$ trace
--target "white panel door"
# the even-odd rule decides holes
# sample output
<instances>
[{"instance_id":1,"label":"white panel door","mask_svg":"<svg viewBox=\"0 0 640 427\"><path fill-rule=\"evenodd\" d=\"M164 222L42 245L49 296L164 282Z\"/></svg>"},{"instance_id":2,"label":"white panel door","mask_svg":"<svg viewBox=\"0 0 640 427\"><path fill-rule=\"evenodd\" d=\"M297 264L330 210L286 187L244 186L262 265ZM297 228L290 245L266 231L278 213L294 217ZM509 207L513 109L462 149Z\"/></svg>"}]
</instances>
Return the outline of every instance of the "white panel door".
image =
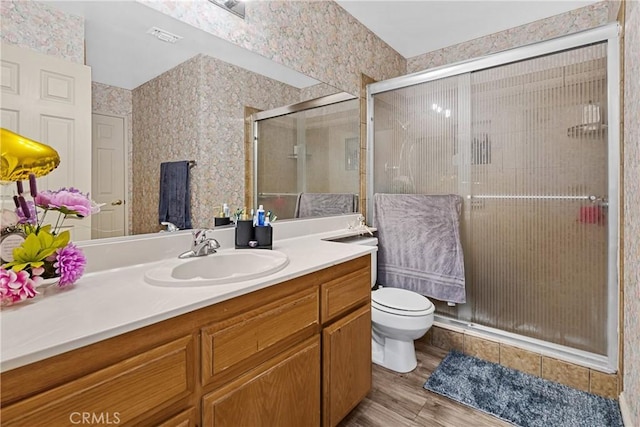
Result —
<instances>
[{"instance_id":1,"label":"white panel door","mask_svg":"<svg viewBox=\"0 0 640 427\"><path fill-rule=\"evenodd\" d=\"M98 114L93 114L92 127L93 154L92 175L92 198L98 203L104 204L99 214L95 215L92 222L92 238L114 237L123 236L126 230L125 209L125 131L124 118Z\"/></svg>"},{"instance_id":2,"label":"white panel door","mask_svg":"<svg viewBox=\"0 0 640 427\"><path fill-rule=\"evenodd\" d=\"M0 103L2 126L31 139L48 144L58 151L61 159L59 167L46 176L38 179L38 190L50 189L56 190L62 187L74 187L89 193L91 184L91 71L89 67L46 55L24 48L2 43L1 60L2 99ZM66 227L71 230L73 241L91 239L91 217L80 220L66 220ZM13 207L13 202L9 202L15 191L15 186L2 186L3 207Z\"/></svg>"}]
</instances>

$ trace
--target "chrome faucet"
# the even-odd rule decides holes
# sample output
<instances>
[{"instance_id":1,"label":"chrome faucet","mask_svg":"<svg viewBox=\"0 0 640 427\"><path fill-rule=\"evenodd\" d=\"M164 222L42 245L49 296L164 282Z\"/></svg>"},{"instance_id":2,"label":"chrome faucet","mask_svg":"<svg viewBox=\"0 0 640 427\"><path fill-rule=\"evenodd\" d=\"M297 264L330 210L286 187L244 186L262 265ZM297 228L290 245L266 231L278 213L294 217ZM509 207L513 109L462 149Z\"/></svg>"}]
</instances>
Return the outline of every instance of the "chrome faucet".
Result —
<instances>
[{"instance_id":1,"label":"chrome faucet","mask_svg":"<svg viewBox=\"0 0 640 427\"><path fill-rule=\"evenodd\" d=\"M166 221L162 221L161 224L162 225L167 227L166 230L168 232L172 232L179 231L179 228L174 224L170 222Z\"/></svg>"},{"instance_id":2,"label":"chrome faucet","mask_svg":"<svg viewBox=\"0 0 640 427\"><path fill-rule=\"evenodd\" d=\"M208 233L214 231L209 229L201 229L192 231L193 239L191 250L185 252L177 256L182 259L184 258L199 257L211 254L216 253L216 249L220 248L219 242L215 239L207 236Z\"/></svg>"}]
</instances>

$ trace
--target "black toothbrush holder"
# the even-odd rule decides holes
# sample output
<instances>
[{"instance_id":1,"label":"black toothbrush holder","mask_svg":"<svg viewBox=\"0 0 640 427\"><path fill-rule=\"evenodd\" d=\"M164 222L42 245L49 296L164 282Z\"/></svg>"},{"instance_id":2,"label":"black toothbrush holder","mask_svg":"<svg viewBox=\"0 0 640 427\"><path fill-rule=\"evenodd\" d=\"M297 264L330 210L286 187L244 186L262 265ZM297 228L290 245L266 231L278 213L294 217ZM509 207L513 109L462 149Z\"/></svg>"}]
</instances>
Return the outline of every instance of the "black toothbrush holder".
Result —
<instances>
[{"instance_id":1,"label":"black toothbrush holder","mask_svg":"<svg viewBox=\"0 0 640 427\"><path fill-rule=\"evenodd\" d=\"M235 231L235 248L238 249L245 248L249 248L249 242L253 241L255 240L254 233L253 220L238 220L236 224Z\"/></svg>"},{"instance_id":2,"label":"black toothbrush holder","mask_svg":"<svg viewBox=\"0 0 640 427\"><path fill-rule=\"evenodd\" d=\"M261 226L254 226L252 220L238 220L235 229L235 249L272 249L273 232L271 225Z\"/></svg>"},{"instance_id":3,"label":"black toothbrush holder","mask_svg":"<svg viewBox=\"0 0 640 427\"><path fill-rule=\"evenodd\" d=\"M272 249L272 243L273 229L269 224L264 226L257 226L254 228L256 241L257 241L257 248L266 249Z\"/></svg>"}]
</instances>

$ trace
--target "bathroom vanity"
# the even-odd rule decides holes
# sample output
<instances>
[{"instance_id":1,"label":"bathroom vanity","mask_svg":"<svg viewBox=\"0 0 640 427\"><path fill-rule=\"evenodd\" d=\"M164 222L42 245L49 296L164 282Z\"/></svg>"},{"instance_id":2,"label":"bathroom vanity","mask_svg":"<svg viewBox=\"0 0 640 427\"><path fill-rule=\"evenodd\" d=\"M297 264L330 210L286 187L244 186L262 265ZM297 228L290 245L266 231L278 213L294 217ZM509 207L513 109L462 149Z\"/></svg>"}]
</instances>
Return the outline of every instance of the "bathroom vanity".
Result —
<instances>
[{"instance_id":1,"label":"bathroom vanity","mask_svg":"<svg viewBox=\"0 0 640 427\"><path fill-rule=\"evenodd\" d=\"M5 365L18 364L2 373L2 425L56 425L95 424L183 426L334 426L367 394L371 386L370 248L299 238L281 244L280 249L291 257L291 264L268 280L253 280L240 292L202 299L207 289L180 290L180 295L191 292L194 302L181 315L164 307L164 320L140 320L123 333L95 333L95 342L62 352L58 349L43 349L40 356L25 353L18 362L4 359ZM164 301L177 298L177 290L154 288L135 280L127 285L138 287ZM76 289L50 297L67 296L82 299L80 283ZM22 309L35 310L34 305L9 313L9 321ZM43 324L42 328L56 330L56 324ZM34 357L41 359L27 364L22 363ZM132 266L129 275L143 267Z\"/></svg>"}]
</instances>

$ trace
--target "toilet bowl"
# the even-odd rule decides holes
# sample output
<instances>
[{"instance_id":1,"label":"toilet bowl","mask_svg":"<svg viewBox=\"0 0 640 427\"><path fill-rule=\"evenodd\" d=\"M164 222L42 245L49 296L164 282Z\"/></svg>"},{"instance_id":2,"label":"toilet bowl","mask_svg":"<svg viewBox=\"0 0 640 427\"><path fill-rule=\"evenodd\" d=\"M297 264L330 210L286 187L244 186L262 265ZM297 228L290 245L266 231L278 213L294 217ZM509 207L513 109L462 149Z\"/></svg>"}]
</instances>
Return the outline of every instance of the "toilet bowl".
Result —
<instances>
[{"instance_id":1,"label":"toilet bowl","mask_svg":"<svg viewBox=\"0 0 640 427\"><path fill-rule=\"evenodd\" d=\"M372 292L372 358L373 362L386 368L401 373L409 372L416 368L417 362L414 345L414 340L421 338L433 324L435 307L427 298L410 290L388 287L382 287Z\"/></svg>"},{"instance_id":2,"label":"toilet bowl","mask_svg":"<svg viewBox=\"0 0 640 427\"><path fill-rule=\"evenodd\" d=\"M416 368L417 362L415 353L414 340L418 339L425 335L433 323L435 307L427 298L415 292L390 286L385 286L373 291L371 295L372 329L372 362L391 370L401 373L409 372ZM373 252L371 262L372 268L371 283L372 289L375 285L377 277L377 254ZM352 243L373 246L378 246L377 238L367 238L357 239Z\"/></svg>"}]
</instances>

